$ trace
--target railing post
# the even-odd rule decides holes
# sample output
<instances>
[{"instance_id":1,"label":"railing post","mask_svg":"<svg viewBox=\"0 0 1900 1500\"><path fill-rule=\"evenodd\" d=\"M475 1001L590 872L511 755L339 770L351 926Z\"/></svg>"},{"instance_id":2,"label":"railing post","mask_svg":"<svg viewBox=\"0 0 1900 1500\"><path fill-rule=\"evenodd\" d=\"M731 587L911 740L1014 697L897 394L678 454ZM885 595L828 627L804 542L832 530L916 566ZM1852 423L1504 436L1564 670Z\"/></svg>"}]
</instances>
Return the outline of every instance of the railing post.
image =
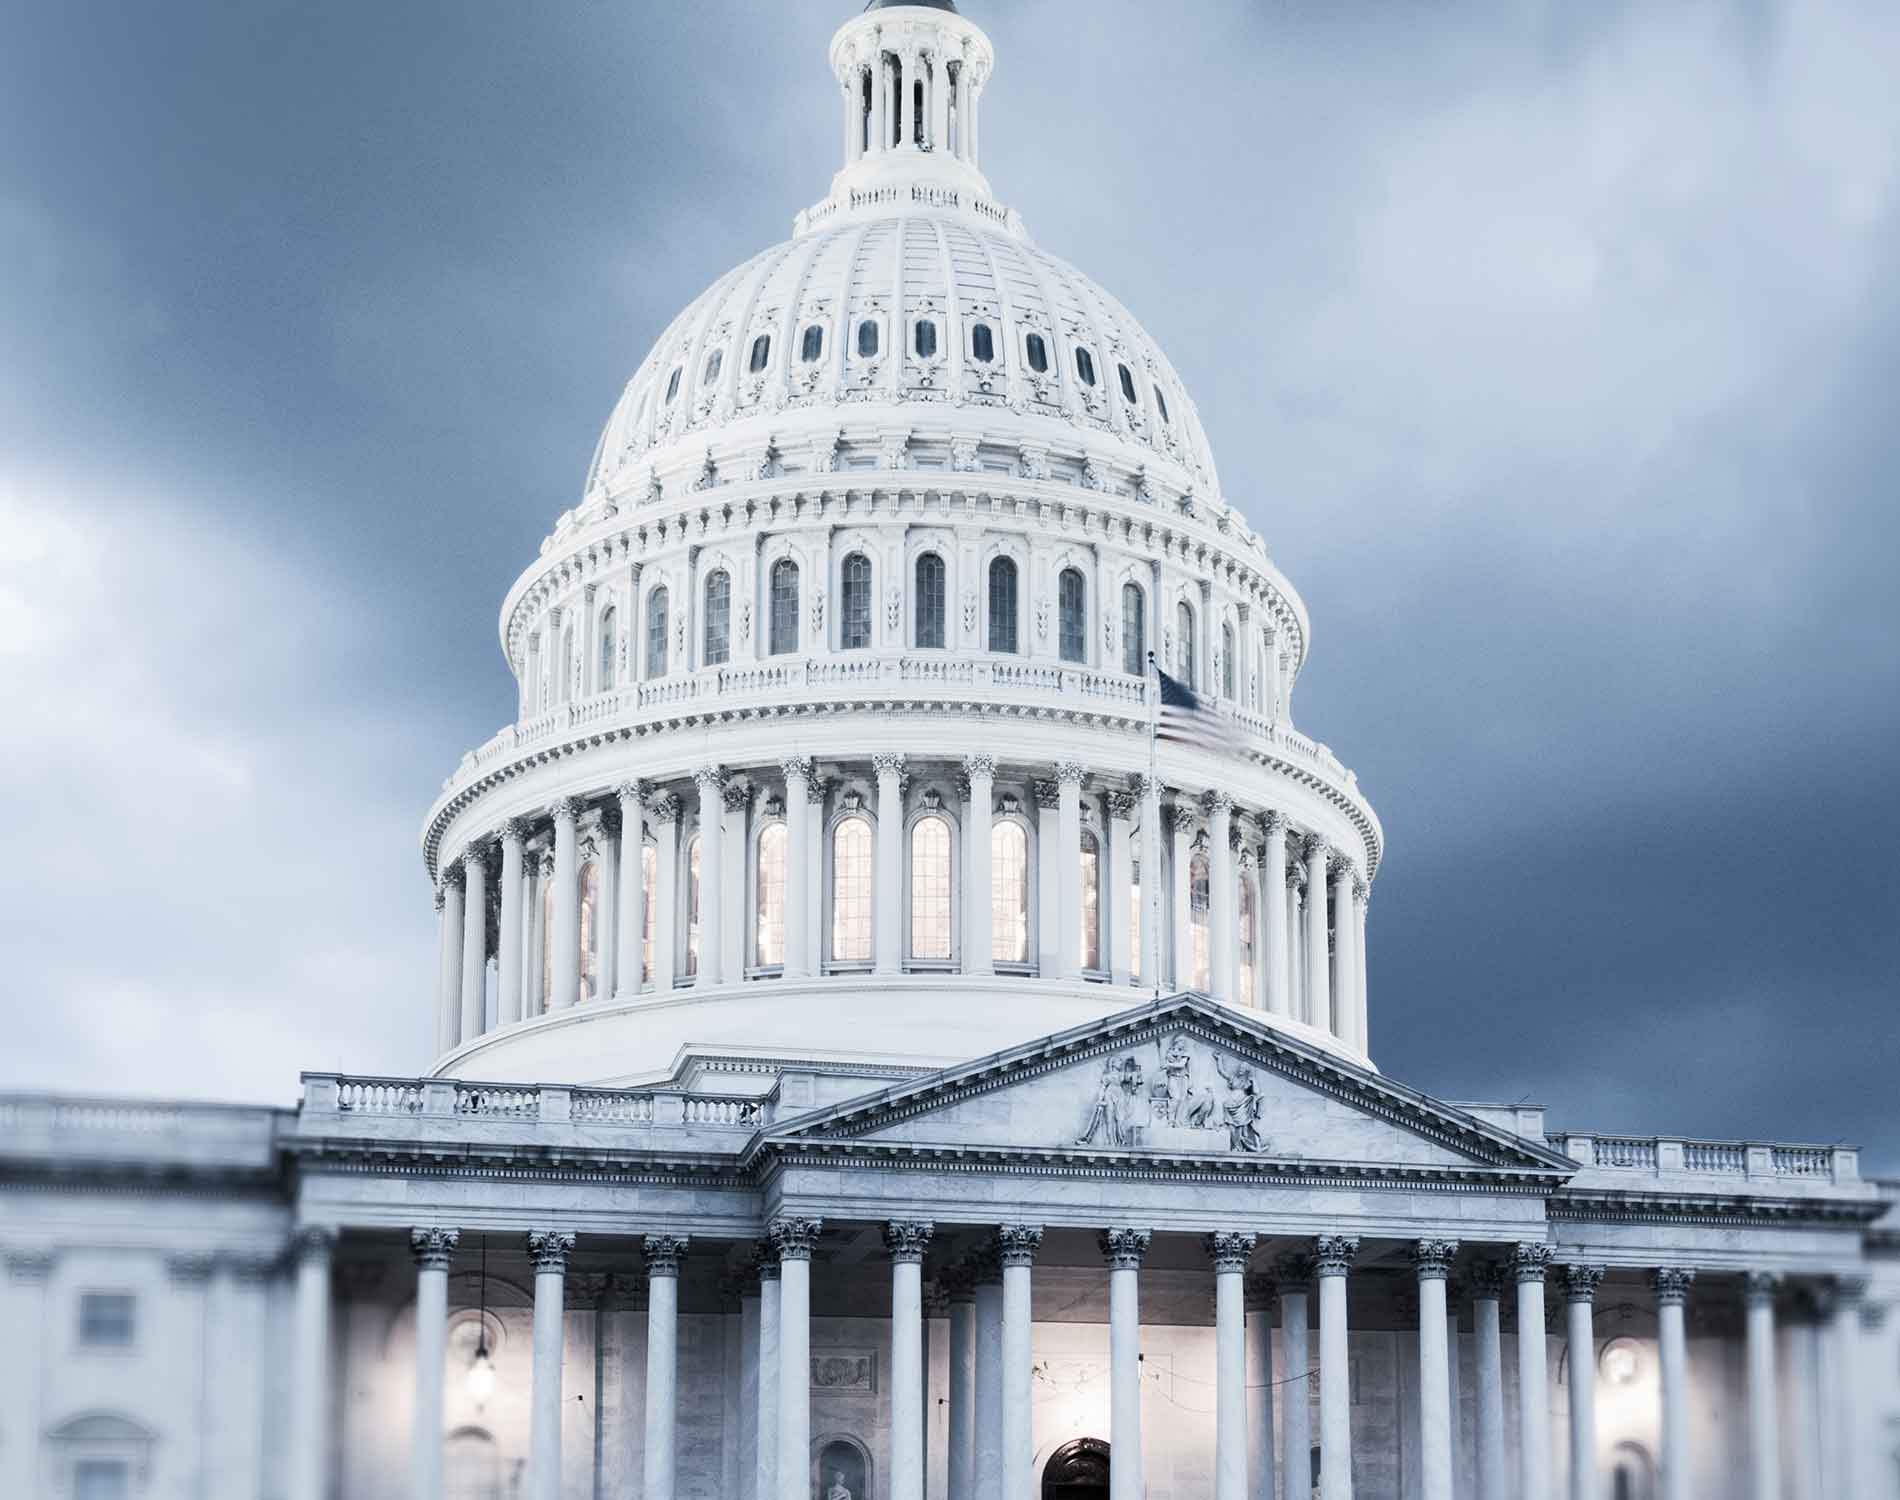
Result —
<instances>
[{"instance_id":1,"label":"railing post","mask_svg":"<svg viewBox=\"0 0 1900 1500\"><path fill-rule=\"evenodd\" d=\"M328 1075L304 1075L303 1113L338 1113L338 1079Z\"/></svg>"},{"instance_id":2,"label":"railing post","mask_svg":"<svg viewBox=\"0 0 1900 1500\"><path fill-rule=\"evenodd\" d=\"M1746 1159L1745 1174L1751 1178L1766 1178L1774 1175L1772 1152L1772 1147L1752 1144L1746 1147Z\"/></svg>"},{"instance_id":3,"label":"railing post","mask_svg":"<svg viewBox=\"0 0 1900 1500\"><path fill-rule=\"evenodd\" d=\"M451 1080L425 1080L422 1090L422 1114L432 1116L452 1116L455 1112L455 1086Z\"/></svg>"}]
</instances>

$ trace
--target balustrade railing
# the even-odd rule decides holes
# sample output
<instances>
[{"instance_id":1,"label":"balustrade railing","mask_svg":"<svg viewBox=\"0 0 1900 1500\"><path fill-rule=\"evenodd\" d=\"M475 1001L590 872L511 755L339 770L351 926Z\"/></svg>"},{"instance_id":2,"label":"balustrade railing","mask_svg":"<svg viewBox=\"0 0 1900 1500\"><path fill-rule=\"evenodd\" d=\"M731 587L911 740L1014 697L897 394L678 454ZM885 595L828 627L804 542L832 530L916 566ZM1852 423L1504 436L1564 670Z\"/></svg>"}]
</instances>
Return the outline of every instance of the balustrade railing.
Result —
<instances>
[{"instance_id":1,"label":"balustrade railing","mask_svg":"<svg viewBox=\"0 0 1900 1500\"><path fill-rule=\"evenodd\" d=\"M339 1111L380 1115L420 1113L423 1107L423 1090L418 1081L370 1079L344 1079L337 1082L337 1107Z\"/></svg>"},{"instance_id":2,"label":"balustrade railing","mask_svg":"<svg viewBox=\"0 0 1900 1500\"><path fill-rule=\"evenodd\" d=\"M1658 1163L1657 1142L1651 1139L1612 1137L1596 1137L1594 1143L1595 1165L1616 1168L1655 1169Z\"/></svg>"},{"instance_id":3,"label":"balustrade railing","mask_svg":"<svg viewBox=\"0 0 1900 1500\"><path fill-rule=\"evenodd\" d=\"M1740 1143L1718 1143L1684 1142L1684 1170L1696 1173L1742 1175L1747 1170L1747 1148Z\"/></svg>"},{"instance_id":4,"label":"balustrade railing","mask_svg":"<svg viewBox=\"0 0 1900 1500\"><path fill-rule=\"evenodd\" d=\"M1777 1175L1807 1177L1828 1177L1832 1175L1832 1151L1826 1148L1800 1147L1773 1147L1771 1153L1772 1168Z\"/></svg>"},{"instance_id":5,"label":"balustrade railing","mask_svg":"<svg viewBox=\"0 0 1900 1500\"><path fill-rule=\"evenodd\" d=\"M467 1084L457 1084L455 1088L455 1113L459 1115L495 1119L537 1120L540 1116L540 1094L539 1089Z\"/></svg>"},{"instance_id":6,"label":"balustrade railing","mask_svg":"<svg viewBox=\"0 0 1900 1500\"><path fill-rule=\"evenodd\" d=\"M1697 1141L1663 1137L1627 1137L1579 1133L1549 1135L1546 1139L1552 1147L1591 1167L1663 1175L1731 1176L1755 1180L1797 1178L1833 1183L1858 1179L1858 1152L1850 1148L1802 1145L1779 1145L1733 1141Z\"/></svg>"},{"instance_id":7,"label":"balustrade railing","mask_svg":"<svg viewBox=\"0 0 1900 1500\"><path fill-rule=\"evenodd\" d=\"M637 1093L577 1090L571 1094L570 1117L575 1122L611 1124L651 1124L655 1116L653 1093Z\"/></svg>"},{"instance_id":8,"label":"balustrade railing","mask_svg":"<svg viewBox=\"0 0 1900 1500\"><path fill-rule=\"evenodd\" d=\"M493 1122L550 1125L701 1127L750 1130L766 1122L768 1105L762 1097L694 1094L674 1089L611 1090L542 1085L495 1084L435 1079L404 1079L313 1074L305 1076L304 1113L366 1117L458 1118Z\"/></svg>"}]
</instances>

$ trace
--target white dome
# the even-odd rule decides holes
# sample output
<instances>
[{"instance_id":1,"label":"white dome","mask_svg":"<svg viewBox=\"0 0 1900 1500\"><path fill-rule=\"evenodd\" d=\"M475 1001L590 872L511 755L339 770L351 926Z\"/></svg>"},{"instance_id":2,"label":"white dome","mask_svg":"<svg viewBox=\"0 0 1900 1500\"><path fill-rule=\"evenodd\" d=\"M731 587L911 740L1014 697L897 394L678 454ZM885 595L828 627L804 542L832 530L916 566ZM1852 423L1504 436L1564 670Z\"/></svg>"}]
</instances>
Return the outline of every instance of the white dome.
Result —
<instances>
[{"instance_id":1,"label":"white dome","mask_svg":"<svg viewBox=\"0 0 1900 1500\"><path fill-rule=\"evenodd\" d=\"M1219 480L1197 413L1171 363L1126 308L1091 279L1028 242L1011 214L949 194L944 205L907 203L871 218L845 212L757 256L723 276L684 310L655 344L615 407L589 474L588 494L645 489L655 472L693 471L714 442L786 445L783 430L796 429L801 447L814 426L909 411L911 421L946 421L955 408L1026 438L1108 450L1118 465L1145 472L1159 487L1216 500ZM834 197L802 220L839 204Z\"/></svg>"}]
</instances>

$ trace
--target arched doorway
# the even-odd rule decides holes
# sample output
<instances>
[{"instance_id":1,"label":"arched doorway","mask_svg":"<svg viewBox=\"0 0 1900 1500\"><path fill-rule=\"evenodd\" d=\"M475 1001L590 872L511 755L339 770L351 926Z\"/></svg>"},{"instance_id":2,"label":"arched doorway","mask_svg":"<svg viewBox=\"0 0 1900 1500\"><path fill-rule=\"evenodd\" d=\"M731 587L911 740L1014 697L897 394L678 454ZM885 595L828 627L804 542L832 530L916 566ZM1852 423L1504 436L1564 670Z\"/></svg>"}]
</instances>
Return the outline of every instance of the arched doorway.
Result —
<instances>
[{"instance_id":1,"label":"arched doorway","mask_svg":"<svg viewBox=\"0 0 1900 1500\"><path fill-rule=\"evenodd\" d=\"M1106 1500L1109 1493L1109 1444L1103 1440L1085 1437L1065 1443L1054 1451L1044 1466L1041 1485L1041 1500Z\"/></svg>"}]
</instances>

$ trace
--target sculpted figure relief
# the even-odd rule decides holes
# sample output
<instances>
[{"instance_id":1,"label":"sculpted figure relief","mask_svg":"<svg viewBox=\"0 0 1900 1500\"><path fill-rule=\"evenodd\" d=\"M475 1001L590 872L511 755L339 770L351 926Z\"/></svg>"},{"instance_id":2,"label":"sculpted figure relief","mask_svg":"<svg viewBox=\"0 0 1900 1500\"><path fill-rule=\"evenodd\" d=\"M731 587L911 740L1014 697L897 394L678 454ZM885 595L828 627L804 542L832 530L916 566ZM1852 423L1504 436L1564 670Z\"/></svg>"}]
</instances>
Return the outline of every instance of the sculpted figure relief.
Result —
<instances>
[{"instance_id":1,"label":"sculpted figure relief","mask_svg":"<svg viewBox=\"0 0 1900 1500\"><path fill-rule=\"evenodd\" d=\"M1194 1046L1183 1033L1175 1033L1164 1044L1156 1039L1156 1073L1150 1083L1140 1058L1133 1053L1105 1061L1078 1145L1103 1144L1127 1150L1153 1146L1216 1151L1222 1134L1230 1151L1260 1153L1267 1147L1262 1131L1264 1107L1251 1067L1209 1048Z\"/></svg>"}]
</instances>

